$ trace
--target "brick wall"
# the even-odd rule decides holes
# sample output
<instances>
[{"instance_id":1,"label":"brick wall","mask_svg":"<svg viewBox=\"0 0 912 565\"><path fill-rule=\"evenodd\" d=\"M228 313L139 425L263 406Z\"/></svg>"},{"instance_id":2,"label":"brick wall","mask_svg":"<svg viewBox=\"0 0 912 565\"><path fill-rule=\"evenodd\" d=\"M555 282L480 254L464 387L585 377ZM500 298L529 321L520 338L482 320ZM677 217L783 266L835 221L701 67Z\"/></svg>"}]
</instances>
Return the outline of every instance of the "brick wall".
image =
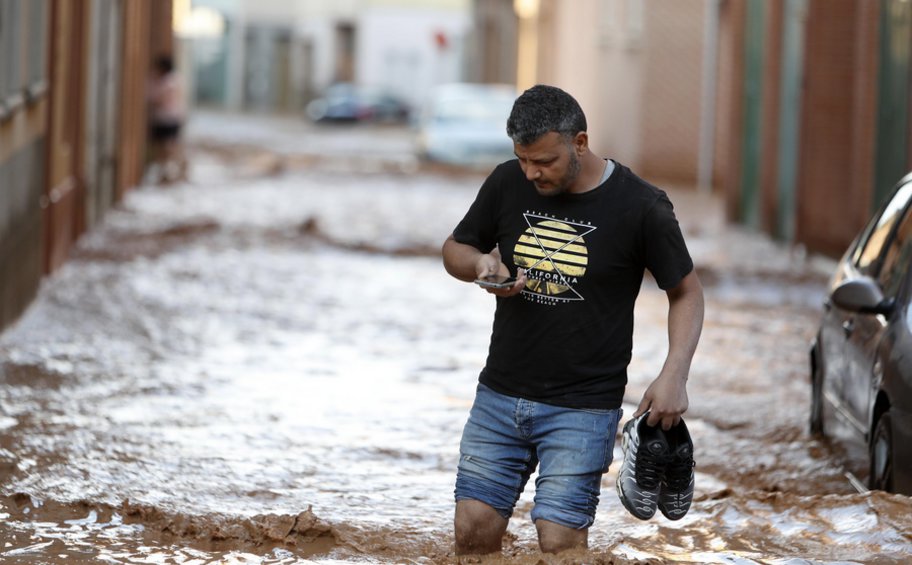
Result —
<instances>
[{"instance_id":1,"label":"brick wall","mask_svg":"<svg viewBox=\"0 0 912 565\"><path fill-rule=\"evenodd\" d=\"M859 229L859 215L867 216L870 210L870 189L863 181L866 165L857 152L868 148L864 138L856 140L855 135L872 127L873 117L866 115L864 97L867 91L862 84L871 77L854 62L867 54L864 46L855 47L867 23L864 17L867 11L860 9L865 0L811 0L809 8L805 48L805 88L802 112L800 160L798 174L798 201L796 239L813 250L835 255L840 254Z\"/></svg>"}]
</instances>

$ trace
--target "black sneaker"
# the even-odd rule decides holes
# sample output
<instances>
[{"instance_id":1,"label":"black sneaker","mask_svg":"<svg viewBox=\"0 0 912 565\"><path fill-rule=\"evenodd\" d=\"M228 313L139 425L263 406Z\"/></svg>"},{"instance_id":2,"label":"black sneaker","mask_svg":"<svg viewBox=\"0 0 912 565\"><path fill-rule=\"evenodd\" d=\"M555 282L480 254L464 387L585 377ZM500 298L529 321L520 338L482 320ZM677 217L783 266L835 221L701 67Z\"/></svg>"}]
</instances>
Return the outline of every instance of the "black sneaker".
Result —
<instances>
[{"instance_id":1,"label":"black sneaker","mask_svg":"<svg viewBox=\"0 0 912 565\"><path fill-rule=\"evenodd\" d=\"M623 461L616 484L620 500L630 513L641 520L648 520L655 514L667 460L669 456L669 446L663 430L659 427L648 426L646 422L648 412L628 422L624 427L622 437Z\"/></svg>"},{"instance_id":2,"label":"black sneaker","mask_svg":"<svg viewBox=\"0 0 912 565\"><path fill-rule=\"evenodd\" d=\"M677 520L683 517L689 511L692 501L695 481L694 475L693 443L683 419L678 424L665 433L670 447L670 453L664 479L658 496L658 507L664 516L670 520Z\"/></svg>"}]
</instances>

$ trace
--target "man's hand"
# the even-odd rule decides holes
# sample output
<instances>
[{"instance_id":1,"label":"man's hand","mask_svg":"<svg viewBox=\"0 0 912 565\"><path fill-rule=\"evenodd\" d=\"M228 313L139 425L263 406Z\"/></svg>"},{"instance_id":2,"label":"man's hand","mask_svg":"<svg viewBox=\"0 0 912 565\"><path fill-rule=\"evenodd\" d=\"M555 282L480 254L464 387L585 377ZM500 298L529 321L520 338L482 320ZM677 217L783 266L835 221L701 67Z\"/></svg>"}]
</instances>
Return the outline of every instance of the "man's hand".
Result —
<instances>
[{"instance_id":1,"label":"man's hand","mask_svg":"<svg viewBox=\"0 0 912 565\"><path fill-rule=\"evenodd\" d=\"M636 418L648 410L650 413L647 419L647 425L654 426L660 424L666 431L680 422L682 414L687 410L689 403L686 388L686 376L663 373L649 385L633 417Z\"/></svg>"},{"instance_id":2,"label":"man's hand","mask_svg":"<svg viewBox=\"0 0 912 565\"><path fill-rule=\"evenodd\" d=\"M498 275L506 277L510 276L508 268L502 262L499 254L496 250L488 254L483 254L479 257L475 267L477 280L493 275ZM518 269L515 283L510 288L497 288L483 287L489 293L501 297L509 297L520 293L525 286L526 278L525 273L522 269Z\"/></svg>"},{"instance_id":3,"label":"man's hand","mask_svg":"<svg viewBox=\"0 0 912 565\"><path fill-rule=\"evenodd\" d=\"M476 262L475 267L476 278L478 279L494 275L510 276L507 267L501 261L499 253L496 250L486 254L480 254Z\"/></svg>"},{"instance_id":4,"label":"man's hand","mask_svg":"<svg viewBox=\"0 0 912 565\"><path fill-rule=\"evenodd\" d=\"M468 282L491 275L509 276L509 270L502 262L500 253L496 248L489 253L484 253L469 245L458 243L451 234L443 244L442 253L445 267L448 273L460 280ZM526 282L525 272L520 268L517 273L517 279L512 287L504 289L495 289L485 288L489 293L502 297L514 296L522 291Z\"/></svg>"}]
</instances>

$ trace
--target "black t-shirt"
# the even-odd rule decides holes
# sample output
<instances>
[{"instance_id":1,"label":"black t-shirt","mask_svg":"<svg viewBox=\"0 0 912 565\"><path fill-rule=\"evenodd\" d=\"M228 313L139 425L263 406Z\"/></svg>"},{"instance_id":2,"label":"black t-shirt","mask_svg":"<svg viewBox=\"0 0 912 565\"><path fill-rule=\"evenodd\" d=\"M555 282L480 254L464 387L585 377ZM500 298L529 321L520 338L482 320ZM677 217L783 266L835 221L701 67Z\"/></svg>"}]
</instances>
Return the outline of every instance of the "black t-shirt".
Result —
<instances>
[{"instance_id":1,"label":"black t-shirt","mask_svg":"<svg viewBox=\"0 0 912 565\"><path fill-rule=\"evenodd\" d=\"M631 360L634 304L644 277L644 268L649 270L662 290L675 287L694 268L668 196L618 163L608 180L587 193L542 197L524 175L516 159L500 164L485 181L469 211L453 232L455 240L486 253L498 246L504 263L514 275L518 266L527 269L528 282L520 295L497 300L489 354L479 381L502 394L568 407L612 409L621 405L627 380L626 368Z\"/></svg>"}]
</instances>

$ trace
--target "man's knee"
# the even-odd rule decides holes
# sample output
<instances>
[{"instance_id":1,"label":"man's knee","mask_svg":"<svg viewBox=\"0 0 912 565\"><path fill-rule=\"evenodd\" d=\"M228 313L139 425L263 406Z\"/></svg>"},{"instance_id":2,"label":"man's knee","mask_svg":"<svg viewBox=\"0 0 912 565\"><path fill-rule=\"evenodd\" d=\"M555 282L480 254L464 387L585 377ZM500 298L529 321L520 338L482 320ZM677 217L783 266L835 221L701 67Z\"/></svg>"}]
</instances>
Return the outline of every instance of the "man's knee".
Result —
<instances>
[{"instance_id":1,"label":"man's knee","mask_svg":"<svg viewBox=\"0 0 912 565\"><path fill-rule=\"evenodd\" d=\"M540 519L535 522L538 533L540 550L544 553L556 553L570 549L585 548L588 546L588 529L574 529L546 520Z\"/></svg>"},{"instance_id":2,"label":"man's knee","mask_svg":"<svg viewBox=\"0 0 912 565\"><path fill-rule=\"evenodd\" d=\"M507 527L508 521L504 518L492 507L482 502L474 500L461 500L457 502L454 522L456 549L457 555L485 554L502 551L502 539Z\"/></svg>"}]
</instances>

